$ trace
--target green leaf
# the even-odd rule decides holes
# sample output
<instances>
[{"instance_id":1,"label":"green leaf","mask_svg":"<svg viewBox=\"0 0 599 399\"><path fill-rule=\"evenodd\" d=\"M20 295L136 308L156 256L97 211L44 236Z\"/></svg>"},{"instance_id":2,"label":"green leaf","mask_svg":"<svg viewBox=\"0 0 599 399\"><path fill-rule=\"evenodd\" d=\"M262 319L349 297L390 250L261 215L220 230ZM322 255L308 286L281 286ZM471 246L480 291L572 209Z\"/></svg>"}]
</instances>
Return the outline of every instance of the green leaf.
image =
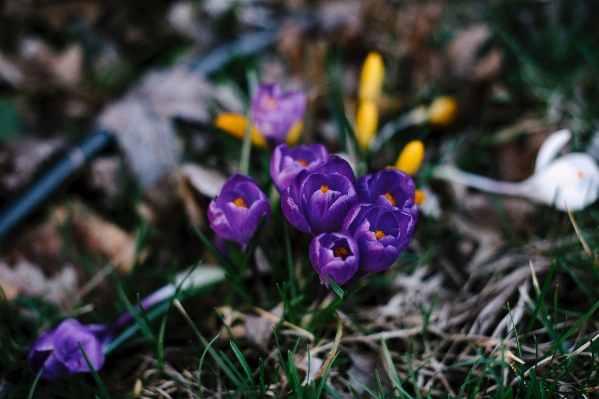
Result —
<instances>
[{"instance_id":1,"label":"green leaf","mask_svg":"<svg viewBox=\"0 0 599 399\"><path fill-rule=\"evenodd\" d=\"M342 288L337 285L329 275L327 275L327 279L331 287L336 294L337 294L342 300L345 293Z\"/></svg>"},{"instance_id":2,"label":"green leaf","mask_svg":"<svg viewBox=\"0 0 599 399\"><path fill-rule=\"evenodd\" d=\"M80 342L78 342L78 345L82 353L87 364L94 379L98 385L104 396L104 398L102 399L111 399L111 397L105 385L101 379L97 372L91 363L82 346Z\"/></svg>"}]
</instances>

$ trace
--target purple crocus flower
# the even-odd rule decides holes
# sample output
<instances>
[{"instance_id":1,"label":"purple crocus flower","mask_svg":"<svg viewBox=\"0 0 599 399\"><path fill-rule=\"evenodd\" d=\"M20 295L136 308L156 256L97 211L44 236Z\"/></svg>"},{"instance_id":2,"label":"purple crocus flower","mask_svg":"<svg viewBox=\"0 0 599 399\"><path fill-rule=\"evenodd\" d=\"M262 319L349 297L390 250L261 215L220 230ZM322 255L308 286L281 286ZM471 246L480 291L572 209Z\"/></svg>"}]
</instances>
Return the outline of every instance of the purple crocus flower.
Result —
<instances>
[{"instance_id":1,"label":"purple crocus flower","mask_svg":"<svg viewBox=\"0 0 599 399\"><path fill-rule=\"evenodd\" d=\"M96 324L84 325L75 319L66 319L59 324L56 329L48 331L39 336L31 348L28 357L30 372L36 375L44 367L40 379L49 382L57 382L64 379L70 375L90 371L89 367L79 346L80 343L93 368L97 370L101 369L105 360L103 350L110 342L116 333L132 321L133 315L128 312L110 324ZM149 308L173 296L177 288L172 284L168 284L141 301L142 308Z\"/></svg>"},{"instance_id":2,"label":"purple crocus flower","mask_svg":"<svg viewBox=\"0 0 599 399\"><path fill-rule=\"evenodd\" d=\"M335 283L342 285L352 278L357 271L360 257L358 244L352 237L346 234L337 232L331 233L323 233L314 237L309 248L309 256L313 266L320 278L321 283L330 288L327 276L330 276Z\"/></svg>"},{"instance_id":3,"label":"purple crocus flower","mask_svg":"<svg viewBox=\"0 0 599 399\"><path fill-rule=\"evenodd\" d=\"M276 144L284 142L292 126L302 119L306 109L307 99L304 93L298 91L282 92L278 84L262 84L261 82L251 98L250 108L253 121L264 138L272 144Z\"/></svg>"},{"instance_id":4,"label":"purple crocus flower","mask_svg":"<svg viewBox=\"0 0 599 399\"><path fill-rule=\"evenodd\" d=\"M298 175L304 176L329 159L329 151L321 144L313 144L309 146L299 146L291 149L287 144L280 144L275 149L272 155L270 163L270 174L277 189L280 193L292 183Z\"/></svg>"},{"instance_id":5,"label":"purple crocus flower","mask_svg":"<svg viewBox=\"0 0 599 399\"><path fill-rule=\"evenodd\" d=\"M360 256L359 269L366 273L375 273L386 269L394 263L401 252L407 247L411 240L414 228L414 219L410 213L400 210L395 210L389 207L367 204L358 204L351 209L344 220L342 231L355 239L359 246Z\"/></svg>"},{"instance_id":6,"label":"purple crocus flower","mask_svg":"<svg viewBox=\"0 0 599 399\"><path fill-rule=\"evenodd\" d=\"M395 209L402 210L409 213L416 219L418 215L418 206L414 204L415 188L414 182L410 176L404 172L393 168L388 168L373 174L366 174L359 179L356 185L356 190L358 194L359 202L388 207Z\"/></svg>"},{"instance_id":7,"label":"purple crocus flower","mask_svg":"<svg viewBox=\"0 0 599 399\"><path fill-rule=\"evenodd\" d=\"M300 176L284 190L281 196L281 205L283 213L289 222L298 230L316 235L325 232L332 232L340 230L346 213L359 201L354 187L355 177L350 165L340 157L332 156L327 162L319 166L311 173L299 180Z\"/></svg>"},{"instance_id":8,"label":"purple crocus flower","mask_svg":"<svg viewBox=\"0 0 599 399\"><path fill-rule=\"evenodd\" d=\"M258 227L263 214L267 214L267 222L271 215L271 210L269 200L252 178L241 174L235 174L226 181L219 196L210 202L207 215L211 226L215 233L228 240L239 243L244 251Z\"/></svg>"}]
</instances>

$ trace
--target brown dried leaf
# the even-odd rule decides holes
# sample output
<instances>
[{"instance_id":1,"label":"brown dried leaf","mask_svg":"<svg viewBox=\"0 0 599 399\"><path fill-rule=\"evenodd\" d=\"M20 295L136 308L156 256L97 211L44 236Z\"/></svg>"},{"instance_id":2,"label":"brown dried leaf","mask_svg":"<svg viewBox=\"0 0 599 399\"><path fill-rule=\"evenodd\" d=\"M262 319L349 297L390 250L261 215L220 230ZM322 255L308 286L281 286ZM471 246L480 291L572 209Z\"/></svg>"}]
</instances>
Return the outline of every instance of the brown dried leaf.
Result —
<instances>
[{"instance_id":1,"label":"brown dried leaf","mask_svg":"<svg viewBox=\"0 0 599 399\"><path fill-rule=\"evenodd\" d=\"M107 221L102 218L92 210L79 202L75 202L72 206L66 209L70 217L71 226L73 231L73 239L86 251L97 254L108 259L114 265L117 272L122 273L126 273L130 272L137 258L136 249L136 239L134 235L129 234L117 226Z\"/></svg>"},{"instance_id":2,"label":"brown dried leaf","mask_svg":"<svg viewBox=\"0 0 599 399\"><path fill-rule=\"evenodd\" d=\"M461 79L473 81L482 81L489 80L495 77L500 70L502 59L502 55L501 51L497 49L493 49L481 59L476 56L483 46L488 42L492 35L492 30L486 25L481 24L474 25L458 33L448 46L447 51L448 64L452 74Z\"/></svg>"},{"instance_id":3,"label":"brown dried leaf","mask_svg":"<svg viewBox=\"0 0 599 399\"><path fill-rule=\"evenodd\" d=\"M77 281L75 269L71 266L64 266L60 272L54 277L47 277L38 266L24 260L11 267L4 263L0 263L0 286L3 290L9 301L15 299L18 295L31 296L40 296L45 300L60 306L63 309L68 309L73 305L72 299L77 288Z\"/></svg>"},{"instance_id":4,"label":"brown dried leaf","mask_svg":"<svg viewBox=\"0 0 599 399\"><path fill-rule=\"evenodd\" d=\"M212 198L216 197L220 192L227 178L227 177L215 170L196 164L189 163L182 166L181 169L182 174L192 187L199 193L207 197Z\"/></svg>"}]
</instances>

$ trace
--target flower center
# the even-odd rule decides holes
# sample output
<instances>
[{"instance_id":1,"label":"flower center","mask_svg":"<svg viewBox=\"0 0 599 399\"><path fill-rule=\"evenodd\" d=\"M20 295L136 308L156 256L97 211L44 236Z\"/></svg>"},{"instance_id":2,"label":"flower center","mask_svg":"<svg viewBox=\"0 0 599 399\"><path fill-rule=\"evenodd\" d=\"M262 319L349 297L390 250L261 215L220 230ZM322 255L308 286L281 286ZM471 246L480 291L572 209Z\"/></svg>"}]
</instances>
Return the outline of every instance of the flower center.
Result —
<instances>
[{"instance_id":1,"label":"flower center","mask_svg":"<svg viewBox=\"0 0 599 399\"><path fill-rule=\"evenodd\" d=\"M577 173L577 177L582 180L583 178L584 180L585 175L583 171L582 170L578 170Z\"/></svg>"},{"instance_id":2,"label":"flower center","mask_svg":"<svg viewBox=\"0 0 599 399\"><path fill-rule=\"evenodd\" d=\"M233 204L237 206L237 207L241 207L248 208L248 206L244 200L240 196L233 201Z\"/></svg>"},{"instance_id":3,"label":"flower center","mask_svg":"<svg viewBox=\"0 0 599 399\"><path fill-rule=\"evenodd\" d=\"M298 163L304 167L307 167L308 165L308 163L304 160L301 159L297 161Z\"/></svg>"},{"instance_id":4,"label":"flower center","mask_svg":"<svg viewBox=\"0 0 599 399\"><path fill-rule=\"evenodd\" d=\"M273 97L269 97L268 101L268 105L272 107L274 107L276 105L276 101Z\"/></svg>"},{"instance_id":5,"label":"flower center","mask_svg":"<svg viewBox=\"0 0 599 399\"><path fill-rule=\"evenodd\" d=\"M326 185L321 185L320 189L322 193L327 193L329 191L329 187Z\"/></svg>"},{"instance_id":6,"label":"flower center","mask_svg":"<svg viewBox=\"0 0 599 399\"><path fill-rule=\"evenodd\" d=\"M346 257L351 255L352 254L349 249L343 246L342 246L335 249L335 257L341 257L344 261L346 258Z\"/></svg>"},{"instance_id":7,"label":"flower center","mask_svg":"<svg viewBox=\"0 0 599 399\"><path fill-rule=\"evenodd\" d=\"M389 193L388 192L384 194L385 198L390 202L392 206L396 206L396 202L394 197Z\"/></svg>"},{"instance_id":8,"label":"flower center","mask_svg":"<svg viewBox=\"0 0 599 399\"><path fill-rule=\"evenodd\" d=\"M374 231L376 239L379 240L382 238L386 237L386 234L381 230L375 229L375 231Z\"/></svg>"}]
</instances>

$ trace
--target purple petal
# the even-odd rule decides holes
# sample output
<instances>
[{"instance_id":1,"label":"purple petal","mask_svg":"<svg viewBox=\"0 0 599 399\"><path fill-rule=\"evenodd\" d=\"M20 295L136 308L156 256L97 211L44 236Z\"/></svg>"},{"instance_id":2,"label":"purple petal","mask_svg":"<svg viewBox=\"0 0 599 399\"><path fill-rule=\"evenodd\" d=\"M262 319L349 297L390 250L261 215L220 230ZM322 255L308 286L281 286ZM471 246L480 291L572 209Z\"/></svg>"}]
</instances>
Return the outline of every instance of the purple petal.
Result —
<instances>
[{"instance_id":1,"label":"purple petal","mask_svg":"<svg viewBox=\"0 0 599 399\"><path fill-rule=\"evenodd\" d=\"M99 370L103 365L105 360L102 351L102 345L98 337L94 334L85 326L74 319L67 319L60 324L55 331L54 338L54 352L57 358L67 369L71 374L79 372L83 372L90 371L78 343L82 346L92 366L95 370Z\"/></svg>"},{"instance_id":2,"label":"purple petal","mask_svg":"<svg viewBox=\"0 0 599 399\"><path fill-rule=\"evenodd\" d=\"M320 173L329 175L332 174L339 174L345 176L355 187L356 181L354 172L349 163L342 158L338 156L331 156L328 161L314 169L314 173Z\"/></svg>"},{"instance_id":3,"label":"purple petal","mask_svg":"<svg viewBox=\"0 0 599 399\"><path fill-rule=\"evenodd\" d=\"M299 174L309 172L328 160L329 154L326 148L320 144L313 144L309 146L301 146L291 149L285 144L281 144L275 148L271 158L270 167L271 176L275 185L280 193L288 186L293 183L296 178Z\"/></svg>"},{"instance_id":4,"label":"purple petal","mask_svg":"<svg viewBox=\"0 0 599 399\"><path fill-rule=\"evenodd\" d=\"M330 288L327 277L330 276L337 284L341 285L345 283L354 276L358 269L359 257L359 249L358 245L353 238L342 233L323 233L313 238L309 250L309 256L313 266L319 275L321 283Z\"/></svg>"},{"instance_id":5,"label":"purple petal","mask_svg":"<svg viewBox=\"0 0 599 399\"><path fill-rule=\"evenodd\" d=\"M374 174L368 174L361 177L356 184L356 189L360 202L400 209L413 207L414 203L415 186L410 176L399 170L390 168L382 170Z\"/></svg>"},{"instance_id":6,"label":"purple petal","mask_svg":"<svg viewBox=\"0 0 599 399\"><path fill-rule=\"evenodd\" d=\"M307 101L305 94L297 91L282 93L277 84L260 84L251 99L250 108L253 120L262 135L270 142L279 143L284 141L291 127L302 119L305 112Z\"/></svg>"},{"instance_id":7,"label":"purple petal","mask_svg":"<svg viewBox=\"0 0 599 399\"><path fill-rule=\"evenodd\" d=\"M257 185L254 180L245 175L237 174L227 180L218 198L210 202L208 210L208 218L211 226L215 233L224 238L238 243L244 248L256 232L262 216L266 214L266 223L270 219L271 213L270 204L266 196Z\"/></svg>"},{"instance_id":8,"label":"purple petal","mask_svg":"<svg viewBox=\"0 0 599 399\"><path fill-rule=\"evenodd\" d=\"M306 218L299 208L298 202L296 196L292 195L295 190L293 186L288 186L282 194L281 199L281 208L285 217L290 223L294 227L299 230L307 233L311 233L311 229Z\"/></svg>"}]
</instances>

